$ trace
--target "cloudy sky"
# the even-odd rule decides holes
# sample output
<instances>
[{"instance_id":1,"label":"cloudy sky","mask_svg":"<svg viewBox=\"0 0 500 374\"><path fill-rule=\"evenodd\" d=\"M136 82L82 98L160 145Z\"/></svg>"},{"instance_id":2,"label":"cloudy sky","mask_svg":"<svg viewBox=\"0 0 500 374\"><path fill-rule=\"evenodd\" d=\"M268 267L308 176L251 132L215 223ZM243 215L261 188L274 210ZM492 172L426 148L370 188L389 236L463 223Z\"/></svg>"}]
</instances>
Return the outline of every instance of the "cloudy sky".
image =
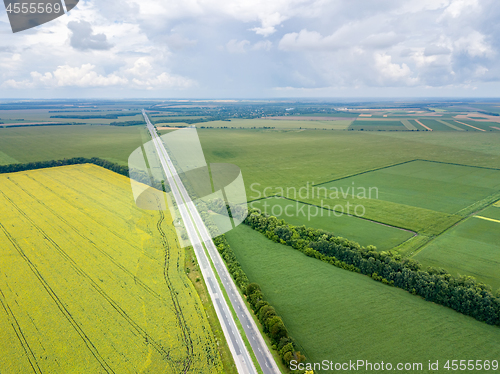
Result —
<instances>
[{"instance_id":1,"label":"cloudy sky","mask_svg":"<svg viewBox=\"0 0 500 374\"><path fill-rule=\"evenodd\" d=\"M78 6L66 15L33 29L13 34L4 7L0 4L0 97L143 97L230 98L291 97L500 97L500 7L497 0L112 0L81 0Z\"/></svg>"}]
</instances>

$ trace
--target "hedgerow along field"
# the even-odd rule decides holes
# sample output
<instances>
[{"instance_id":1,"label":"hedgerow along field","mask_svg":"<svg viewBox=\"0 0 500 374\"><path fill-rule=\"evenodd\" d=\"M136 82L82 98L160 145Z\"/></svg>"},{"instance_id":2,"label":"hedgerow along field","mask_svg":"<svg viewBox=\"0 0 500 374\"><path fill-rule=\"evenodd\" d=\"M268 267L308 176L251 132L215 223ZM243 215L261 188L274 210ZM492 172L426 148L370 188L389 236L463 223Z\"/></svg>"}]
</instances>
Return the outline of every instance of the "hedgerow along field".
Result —
<instances>
[{"instance_id":1,"label":"hedgerow along field","mask_svg":"<svg viewBox=\"0 0 500 374\"><path fill-rule=\"evenodd\" d=\"M1 330L4 334L0 342L0 366L4 372L19 373L31 372L62 373L104 372L113 373L137 372L152 373L223 373L223 369L216 342L196 290L184 272L184 251L178 247L169 211L143 211L136 207L130 192L130 183L127 178L93 165L77 165L0 175L0 244L3 269L0 276Z\"/></svg>"},{"instance_id":2,"label":"hedgerow along field","mask_svg":"<svg viewBox=\"0 0 500 374\"><path fill-rule=\"evenodd\" d=\"M246 225L241 225L225 235L249 279L259 283L267 301L274 306L278 315L282 316L290 334L300 345L309 362L320 362L325 359L337 362L362 359L373 362L422 362L425 369L429 359L432 363L439 359L441 369L446 361L466 357L481 357L492 360L500 355L500 329L477 321L444 307L426 301L401 290L384 285L360 274L349 272L309 257L287 246L275 243Z\"/></svg>"},{"instance_id":3,"label":"hedgerow along field","mask_svg":"<svg viewBox=\"0 0 500 374\"><path fill-rule=\"evenodd\" d=\"M349 119L345 119L335 120L334 116L331 120L311 120L289 119L282 118L278 119L255 119L251 120L247 119L236 119L229 121L214 121L197 124L197 127L204 127L223 128L227 127L237 129L271 129L286 130L293 129L298 130L302 129L321 130L346 130L353 121Z\"/></svg>"}]
</instances>

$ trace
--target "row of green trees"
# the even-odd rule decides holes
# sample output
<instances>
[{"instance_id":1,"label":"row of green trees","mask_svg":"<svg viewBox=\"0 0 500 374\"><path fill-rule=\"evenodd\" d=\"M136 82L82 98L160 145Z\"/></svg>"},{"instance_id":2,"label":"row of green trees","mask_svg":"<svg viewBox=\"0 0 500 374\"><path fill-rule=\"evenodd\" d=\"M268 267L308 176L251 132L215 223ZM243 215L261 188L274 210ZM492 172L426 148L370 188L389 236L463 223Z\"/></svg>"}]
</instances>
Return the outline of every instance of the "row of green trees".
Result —
<instances>
[{"instance_id":1,"label":"row of green trees","mask_svg":"<svg viewBox=\"0 0 500 374\"><path fill-rule=\"evenodd\" d=\"M76 157L74 158L59 160L39 161L35 162L14 164L4 165L0 165L0 174L5 173L10 173L38 169L48 168L62 166L82 164L93 164L107 169L119 174L129 177L129 169L127 166L121 165L96 157L90 158ZM163 184L163 181L152 180L146 172L134 170L134 180L151 186L156 189L169 192L170 188L168 184Z\"/></svg>"},{"instance_id":2,"label":"row of green trees","mask_svg":"<svg viewBox=\"0 0 500 374\"><path fill-rule=\"evenodd\" d=\"M38 169L62 166L81 164L94 164L110 170L122 175L129 176L129 170L127 166L120 165L106 160L95 157L92 158L76 157L74 158L59 160L39 161L35 162L14 164L4 165L0 165L0 173L8 173L24 171Z\"/></svg>"},{"instance_id":3,"label":"row of green trees","mask_svg":"<svg viewBox=\"0 0 500 374\"><path fill-rule=\"evenodd\" d=\"M68 115L55 115L49 117L51 118L60 118L81 119L117 119L120 117L126 117L135 116L142 113L138 112L119 112L121 113L114 114L110 114L88 115L90 114L82 115L78 115L74 114Z\"/></svg>"},{"instance_id":4,"label":"row of green trees","mask_svg":"<svg viewBox=\"0 0 500 374\"><path fill-rule=\"evenodd\" d=\"M255 283L250 283L248 279L224 235L222 234L214 239L215 244L235 282L245 295L254 313L260 321L264 331L271 341L285 364L288 366L291 360L296 360L296 362L303 362L306 358L298 349L292 338L290 337L283 321L277 314L275 310L265 299L259 285Z\"/></svg>"},{"instance_id":5,"label":"row of green trees","mask_svg":"<svg viewBox=\"0 0 500 374\"><path fill-rule=\"evenodd\" d=\"M128 121L112 122L111 121L110 126L130 126L141 125L145 125L145 122L141 120L142 121Z\"/></svg>"},{"instance_id":6,"label":"row of green trees","mask_svg":"<svg viewBox=\"0 0 500 374\"><path fill-rule=\"evenodd\" d=\"M290 246L308 255L342 268L367 275L378 281L406 290L425 299L445 306L484 322L493 325L500 325L500 292L494 295L490 286L478 282L471 276L454 277L444 269L428 268L422 271L421 264L412 259L403 258L390 252L377 252L374 246L363 247L356 243L322 230L287 224L284 220L262 214L258 209L252 209L244 222L273 241Z\"/></svg>"},{"instance_id":7,"label":"row of green trees","mask_svg":"<svg viewBox=\"0 0 500 374\"><path fill-rule=\"evenodd\" d=\"M27 127L31 127L50 126L59 126L78 125L84 125L84 123L73 123L75 122L69 123L46 123L26 124L17 124L5 126L2 127L5 128L12 128ZM0 122L1 125L4 122Z\"/></svg>"}]
</instances>

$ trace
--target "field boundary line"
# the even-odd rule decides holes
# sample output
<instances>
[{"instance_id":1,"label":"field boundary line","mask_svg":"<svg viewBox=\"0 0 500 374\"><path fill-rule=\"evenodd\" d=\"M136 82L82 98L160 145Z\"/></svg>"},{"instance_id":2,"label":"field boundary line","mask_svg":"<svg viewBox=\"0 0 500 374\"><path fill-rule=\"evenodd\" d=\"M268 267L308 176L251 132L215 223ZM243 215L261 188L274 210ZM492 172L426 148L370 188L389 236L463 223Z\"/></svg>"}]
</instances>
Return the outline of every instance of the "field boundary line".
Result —
<instances>
[{"instance_id":1,"label":"field boundary line","mask_svg":"<svg viewBox=\"0 0 500 374\"><path fill-rule=\"evenodd\" d=\"M425 125L418 120L420 119L414 119L416 122L425 128L429 131L433 131L433 130Z\"/></svg>"},{"instance_id":2,"label":"field boundary line","mask_svg":"<svg viewBox=\"0 0 500 374\"><path fill-rule=\"evenodd\" d=\"M440 161L421 159L417 159L413 161L423 161L436 163L452 165L457 166L462 166L476 168L491 170L500 171L500 169L496 168L481 166L471 165L461 164L449 162Z\"/></svg>"},{"instance_id":3,"label":"field boundary line","mask_svg":"<svg viewBox=\"0 0 500 374\"><path fill-rule=\"evenodd\" d=\"M499 223L500 223L500 220L490 218L482 216L476 215L474 216L473 217L485 220L494 222Z\"/></svg>"},{"instance_id":4,"label":"field boundary line","mask_svg":"<svg viewBox=\"0 0 500 374\"><path fill-rule=\"evenodd\" d=\"M436 121L441 123L449 127L458 131L466 131L463 129L448 123L446 121L438 119L436 119Z\"/></svg>"},{"instance_id":5,"label":"field boundary line","mask_svg":"<svg viewBox=\"0 0 500 374\"><path fill-rule=\"evenodd\" d=\"M455 122L456 122L463 125L473 128L480 131L486 132L486 130L482 129L476 127L462 122L455 120Z\"/></svg>"},{"instance_id":6,"label":"field boundary line","mask_svg":"<svg viewBox=\"0 0 500 374\"><path fill-rule=\"evenodd\" d=\"M328 209L324 207L310 203L305 202L298 200L294 200L289 198L276 195L274 196L263 198L257 200L260 200L272 198L279 198L287 200L294 202L297 202L305 205L317 207L317 208L334 212L341 213L344 215L356 218L382 225L388 227L397 229L415 234L412 237L412 238L418 235L418 233L414 231L401 227L391 225L378 221L371 219L350 214L342 212L332 209ZM252 202L257 201L256 199ZM405 242L398 244L399 245L403 243ZM407 241L408 239L404 240Z\"/></svg>"},{"instance_id":7,"label":"field boundary line","mask_svg":"<svg viewBox=\"0 0 500 374\"><path fill-rule=\"evenodd\" d=\"M424 250L427 245L435 239L450 230L454 228L468 219L475 216L478 213L488 208L488 207L495 206L495 203L498 197L499 193L497 192L484 199L474 203L454 214L460 217L459 213L471 207L475 204L482 201L489 199L491 201L484 203L486 204L481 205L470 213L463 216L460 220L453 224L448 227L438 234L433 236L427 241L419 247L415 249L409 257L413 257L414 256L421 251Z\"/></svg>"},{"instance_id":8,"label":"field boundary line","mask_svg":"<svg viewBox=\"0 0 500 374\"><path fill-rule=\"evenodd\" d=\"M408 240L398 246L393 248L392 250L396 250L400 251L403 250L403 252L402 256L406 258L410 258L414 256L420 252L427 244L433 240L437 236L429 236L422 234L420 234L408 239ZM404 251L404 249L403 244L408 243L412 240L420 239L420 238L424 241L421 243L417 243L416 247L412 250L411 244L408 244L410 247L408 251L412 251L410 252Z\"/></svg>"},{"instance_id":9,"label":"field boundary line","mask_svg":"<svg viewBox=\"0 0 500 374\"><path fill-rule=\"evenodd\" d=\"M500 131L500 128L499 127L491 126L490 127L492 128Z\"/></svg>"},{"instance_id":10,"label":"field boundary line","mask_svg":"<svg viewBox=\"0 0 500 374\"><path fill-rule=\"evenodd\" d=\"M500 169L496 168L481 166L461 164L448 162L439 161L424 159L414 159L405 161L368 170L342 177L336 179L330 180L316 184L313 184L313 186L318 186L337 181L357 176L364 174L381 170L417 161L431 162L436 163L446 164L458 166L461 166L477 168L500 171ZM264 197L252 200L247 202L251 202L267 198L269 197Z\"/></svg>"},{"instance_id":11,"label":"field boundary line","mask_svg":"<svg viewBox=\"0 0 500 374\"><path fill-rule=\"evenodd\" d=\"M313 184L313 186L318 186L337 181L364 174L380 170L386 169L392 167L401 165L416 161L424 161L426 160L416 159L411 159L413 160L409 160L393 164L380 167L377 168L364 171L349 175L335 179L323 182L317 184Z\"/></svg>"},{"instance_id":12,"label":"field boundary line","mask_svg":"<svg viewBox=\"0 0 500 374\"><path fill-rule=\"evenodd\" d=\"M414 125L410 123L408 119L401 119L400 121L407 129L411 131L418 130Z\"/></svg>"}]
</instances>

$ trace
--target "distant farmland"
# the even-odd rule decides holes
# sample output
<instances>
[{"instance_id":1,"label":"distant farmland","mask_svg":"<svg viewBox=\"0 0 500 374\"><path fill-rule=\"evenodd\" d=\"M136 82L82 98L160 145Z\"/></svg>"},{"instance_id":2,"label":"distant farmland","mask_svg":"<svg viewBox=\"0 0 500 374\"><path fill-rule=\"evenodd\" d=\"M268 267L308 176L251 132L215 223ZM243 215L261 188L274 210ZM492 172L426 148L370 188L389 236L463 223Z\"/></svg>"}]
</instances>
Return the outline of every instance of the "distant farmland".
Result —
<instances>
[{"instance_id":1,"label":"distant farmland","mask_svg":"<svg viewBox=\"0 0 500 374\"><path fill-rule=\"evenodd\" d=\"M0 276L0 328L3 334L0 340L0 366L3 373L124 373L133 372L156 373L223 373L216 342L196 290L184 272L184 250L179 249L169 213L160 211L142 211L135 206L127 178L93 165L79 165L0 175L0 254L3 266Z\"/></svg>"},{"instance_id":2,"label":"distant farmland","mask_svg":"<svg viewBox=\"0 0 500 374\"><path fill-rule=\"evenodd\" d=\"M395 120L355 120L348 128L354 130L375 131L401 131L408 130L401 121Z\"/></svg>"},{"instance_id":3,"label":"distant farmland","mask_svg":"<svg viewBox=\"0 0 500 374\"><path fill-rule=\"evenodd\" d=\"M126 127L82 125L78 126L59 126L10 128L0 129L0 164L21 163L78 157L100 157L122 165L126 164L131 152L142 144L144 132L142 126L136 126Z\"/></svg>"}]
</instances>

